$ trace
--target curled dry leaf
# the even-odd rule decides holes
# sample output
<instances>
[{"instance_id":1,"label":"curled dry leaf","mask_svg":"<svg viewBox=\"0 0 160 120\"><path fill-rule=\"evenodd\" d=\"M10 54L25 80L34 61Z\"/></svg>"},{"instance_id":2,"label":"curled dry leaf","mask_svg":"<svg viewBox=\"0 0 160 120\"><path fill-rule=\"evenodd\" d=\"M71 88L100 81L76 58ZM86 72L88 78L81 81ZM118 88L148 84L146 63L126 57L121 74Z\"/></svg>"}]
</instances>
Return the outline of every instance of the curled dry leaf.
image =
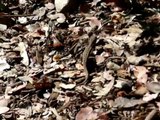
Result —
<instances>
[{"instance_id":1,"label":"curled dry leaf","mask_svg":"<svg viewBox=\"0 0 160 120\"><path fill-rule=\"evenodd\" d=\"M107 67L112 70L116 70L120 69L120 66L117 64L111 61L110 60L107 64Z\"/></svg>"},{"instance_id":2,"label":"curled dry leaf","mask_svg":"<svg viewBox=\"0 0 160 120\"><path fill-rule=\"evenodd\" d=\"M0 71L4 71L5 69L9 69L10 67L11 66L7 63L6 59L1 57L0 60Z\"/></svg>"},{"instance_id":3,"label":"curled dry leaf","mask_svg":"<svg viewBox=\"0 0 160 120\"><path fill-rule=\"evenodd\" d=\"M114 102L114 106L112 107L123 108L128 108L136 106L134 105L139 105L144 103L146 102L141 99L129 99L121 97L117 97L119 98L116 98Z\"/></svg>"},{"instance_id":4,"label":"curled dry leaf","mask_svg":"<svg viewBox=\"0 0 160 120\"><path fill-rule=\"evenodd\" d=\"M146 84L148 77L147 73L148 71L145 67L141 66L135 66L133 69L134 74L137 79L137 82Z\"/></svg>"},{"instance_id":5,"label":"curled dry leaf","mask_svg":"<svg viewBox=\"0 0 160 120\"><path fill-rule=\"evenodd\" d=\"M20 52L21 57L23 58L22 63L27 66L29 65L29 60L28 55L26 49L27 48L24 42L20 42L18 45Z\"/></svg>"},{"instance_id":6,"label":"curled dry leaf","mask_svg":"<svg viewBox=\"0 0 160 120\"><path fill-rule=\"evenodd\" d=\"M136 95L143 95L147 93L148 91L146 86L142 85L141 85L137 88L136 89L134 92Z\"/></svg>"},{"instance_id":7,"label":"curled dry leaf","mask_svg":"<svg viewBox=\"0 0 160 120\"><path fill-rule=\"evenodd\" d=\"M117 76L124 78L127 78L125 77L130 76L130 74L127 70L123 69L119 69L118 71L117 69Z\"/></svg>"},{"instance_id":8,"label":"curled dry leaf","mask_svg":"<svg viewBox=\"0 0 160 120\"><path fill-rule=\"evenodd\" d=\"M23 5L27 3L27 1L25 0L19 0L19 4Z\"/></svg>"},{"instance_id":9,"label":"curled dry leaf","mask_svg":"<svg viewBox=\"0 0 160 120\"><path fill-rule=\"evenodd\" d=\"M160 102L156 102L156 103L158 107L159 112L160 110Z\"/></svg>"},{"instance_id":10,"label":"curled dry leaf","mask_svg":"<svg viewBox=\"0 0 160 120\"><path fill-rule=\"evenodd\" d=\"M158 97L158 93L152 94L146 93L143 97L143 101L148 102L152 100L157 98Z\"/></svg>"},{"instance_id":11,"label":"curled dry leaf","mask_svg":"<svg viewBox=\"0 0 160 120\"><path fill-rule=\"evenodd\" d=\"M44 16L46 12L46 8L44 7L42 7L38 9L33 12L34 16L33 19L36 20L40 19Z\"/></svg>"},{"instance_id":12,"label":"curled dry leaf","mask_svg":"<svg viewBox=\"0 0 160 120\"><path fill-rule=\"evenodd\" d=\"M9 111L9 108L7 107L0 107L0 114L1 114L5 113Z\"/></svg>"},{"instance_id":13,"label":"curled dry leaf","mask_svg":"<svg viewBox=\"0 0 160 120\"><path fill-rule=\"evenodd\" d=\"M55 7L57 12L59 12L68 4L69 0L65 0L61 1L60 0L56 0L54 1Z\"/></svg>"},{"instance_id":14,"label":"curled dry leaf","mask_svg":"<svg viewBox=\"0 0 160 120\"><path fill-rule=\"evenodd\" d=\"M33 78L29 76L20 76L17 78L24 82L28 82L32 84L33 84Z\"/></svg>"},{"instance_id":15,"label":"curled dry leaf","mask_svg":"<svg viewBox=\"0 0 160 120\"><path fill-rule=\"evenodd\" d=\"M47 14L47 17L52 20L57 20L58 23L64 23L66 19L65 15L62 13L59 13L55 14Z\"/></svg>"},{"instance_id":16,"label":"curled dry leaf","mask_svg":"<svg viewBox=\"0 0 160 120\"><path fill-rule=\"evenodd\" d=\"M5 96L1 96L0 99L0 107L7 107L8 104L10 100L10 96L6 97L6 94Z\"/></svg>"},{"instance_id":17,"label":"curled dry leaf","mask_svg":"<svg viewBox=\"0 0 160 120\"><path fill-rule=\"evenodd\" d=\"M148 90L154 93L160 93L160 82L147 82L146 86Z\"/></svg>"},{"instance_id":18,"label":"curled dry leaf","mask_svg":"<svg viewBox=\"0 0 160 120\"><path fill-rule=\"evenodd\" d=\"M40 103L34 103L32 107L33 111L33 112L37 113L41 112L41 111L43 107L44 106Z\"/></svg>"},{"instance_id":19,"label":"curled dry leaf","mask_svg":"<svg viewBox=\"0 0 160 120\"><path fill-rule=\"evenodd\" d=\"M28 22L26 17L19 17L18 20L21 24L26 24Z\"/></svg>"},{"instance_id":20,"label":"curled dry leaf","mask_svg":"<svg viewBox=\"0 0 160 120\"><path fill-rule=\"evenodd\" d=\"M98 65L104 62L105 58L104 57L100 55L96 55L96 61L97 65Z\"/></svg>"},{"instance_id":21,"label":"curled dry leaf","mask_svg":"<svg viewBox=\"0 0 160 120\"><path fill-rule=\"evenodd\" d=\"M114 80L111 80L109 83L104 85L104 89L103 87L101 90L98 91L100 92L93 94L100 97L104 96L108 94L112 88L114 84Z\"/></svg>"},{"instance_id":22,"label":"curled dry leaf","mask_svg":"<svg viewBox=\"0 0 160 120\"><path fill-rule=\"evenodd\" d=\"M7 29L7 25L1 24L0 25L0 31L5 31Z\"/></svg>"},{"instance_id":23,"label":"curled dry leaf","mask_svg":"<svg viewBox=\"0 0 160 120\"><path fill-rule=\"evenodd\" d=\"M45 4L45 7L50 10L54 9L54 4L49 2L50 3Z\"/></svg>"},{"instance_id":24,"label":"curled dry leaf","mask_svg":"<svg viewBox=\"0 0 160 120\"><path fill-rule=\"evenodd\" d=\"M75 84L68 84L60 83L60 85L59 86L65 89L72 89L77 85Z\"/></svg>"},{"instance_id":25,"label":"curled dry leaf","mask_svg":"<svg viewBox=\"0 0 160 120\"><path fill-rule=\"evenodd\" d=\"M112 77L113 71L109 70L108 71L104 71L103 74L103 78L105 78L107 80L114 80L114 79L113 75Z\"/></svg>"},{"instance_id":26,"label":"curled dry leaf","mask_svg":"<svg viewBox=\"0 0 160 120\"><path fill-rule=\"evenodd\" d=\"M113 86L117 88L122 88L124 85L131 86L132 82L130 81L128 81L124 79L121 80L121 79L117 80L116 79L116 84Z\"/></svg>"},{"instance_id":27,"label":"curled dry leaf","mask_svg":"<svg viewBox=\"0 0 160 120\"><path fill-rule=\"evenodd\" d=\"M129 55L128 57L127 55L127 60L130 64L131 63L135 65L139 65L138 64L145 59L145 57L144 56L140 56L136 57L135 55Z\"/></svg>"},{"instance_id":28,"label":"curled dry leaf","mask_svg":"<svg viewBox=\"0 0 160 120\"><path fill-rule=\"evenodd\" d=\"M94 120L98 119L97 113L93 111L94 110L90 107L84 107L86 108L81 108L81 110L77 113L76 118L75 120Z\"/></svg>"},{"instance_id":29,"label":"curled dry leaf","mask_svg":"<svg viewBox=\"0 0 160 120\"><path fill-rule=\"evenodd\" d=\"M93 0L92 5L92 6L96 6L98 2L102 1L100 0Z\"/></svg>"},{"instance_id":30,"label":"curled dry leaf","mask_svg":"<svg viewBox=\"0 0 160 120\"><path fill-rule=\"evenodd\" d=\"M27 86L27 82L23 82L23 84L18 86L14 88L9 91L7 92L11 94L12 94L12 93L20 90L26 87Z\"/></svg>"},{"instance_id":31,"label":"curled dry leaf","mask_svg":"<svg viewBox=\"0 0 160 120\"><path fill-rule=\"evenodd\" d=\"M54 114L56 116L56 120L63 120L62 117L63 116L60 116L55 108L50 108L50 109Z\"/></svg>"},{"instance_id":32,"label":"curled dry leaf","mask_svg":"<svg viewBox=\"0 0 160 120\"><path fill-rule=\"evenodd\" d=\"M34 23L36 24L30 24L26 26L26 29L30 32L34 32L40 28L40 24L38 23Z\"/></svg>"},{"instance_id":33,"label":"curled dry leaf","mask_svg":"<svg viewBox=\"0 0 160 120\"><path fill-rule=\"evenodd\" d=\"M91 27L92 28L96 27L97 25L99 30L102 26L101 21L99 20L95 17L87 17L86 20L89 20L89 24Z\"/></svg>"}]
</instances>

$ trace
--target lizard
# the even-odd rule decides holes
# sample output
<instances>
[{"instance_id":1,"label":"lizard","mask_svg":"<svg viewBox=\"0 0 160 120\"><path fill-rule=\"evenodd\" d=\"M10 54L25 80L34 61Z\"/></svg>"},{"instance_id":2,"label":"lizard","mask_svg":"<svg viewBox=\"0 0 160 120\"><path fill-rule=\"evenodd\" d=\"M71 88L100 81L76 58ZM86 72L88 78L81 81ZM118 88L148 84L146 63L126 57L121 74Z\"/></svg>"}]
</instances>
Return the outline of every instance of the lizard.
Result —
<instances>
[{"instance_id":1,"label":"lizard","mask_svg":"<svg viewBox=\"0 0 160 120\"><path fill-rule=\"evenodd\" d=\"M77 80L76 81L81 84L86 84L88 81L89 76L89 72L87 67L87 63L88 59L90 53L94 43L97 37L96 38L96 34L92 34L90 37L88 42L89 42L84 51L82 54L82 60L84 69L85 77L86 78L81 78Z\"/></svg>"}]
</instances>

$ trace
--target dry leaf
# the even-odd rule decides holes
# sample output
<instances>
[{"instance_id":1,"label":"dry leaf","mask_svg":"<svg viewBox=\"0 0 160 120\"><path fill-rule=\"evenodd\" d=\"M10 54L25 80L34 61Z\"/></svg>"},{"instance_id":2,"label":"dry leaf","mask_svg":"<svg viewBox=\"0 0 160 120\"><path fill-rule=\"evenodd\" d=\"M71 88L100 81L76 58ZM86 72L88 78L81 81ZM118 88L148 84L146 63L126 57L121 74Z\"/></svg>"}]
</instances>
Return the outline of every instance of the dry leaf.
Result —
<instances>
[{"instance_id":1,"label":"dry leaf","mask_svg":"<svg viewBox=\"0 0 160 120\"><path fill-rule=\"evenodd\" d=\"M59 86L65 89L72 89L77 85L75 84L68 84L60 83Z\"/></svg>"},{"instance_id":2,"label":"dry leaf","mask_svg":"<svg viewBox=\"0 0 160 120\"><path fill-rule=\"evenodd\" d=\"M144 56L139 56L137 57L133 55L129 55L128 57L127 55L127 60L130 64L131 63L135 65L138 65L140 62L144 60Z\"/></svg>"},{"instance_id":3,"label":"dry leaf","mask_svg":"<svg viewBox=\"0 0 160 120\"><path fill-rule=\"evenodd\" d=\"M27 47L24 42L20 42L18 45L19 48L18 49L20 50L20 54L22 58L23 58L22 63L27 66L29 65L29 60L28 55L26 49Z\"/></svg>"},{"instance_id":4,"label":"dry leaf","mask_svg":"<svg viewBox=\"0 0 160 120\"><path fill-rule=\"evenodd\" d=\"M56 116L56 120L63 120L62 117L63 116L60 116L55 108L50 108L50 109L54 114Z\"/></svg>"},{"instance_id":5,"label":"dry leaf","mask_svg":"<svg viewBox=\"0 0 160 120\"><path fill-rule=\"evenodd\" d=\"M104 62L105 59L104 56L98 55L96 55L96 61L97 65L98 65Z\"/></svg>"},{"instance_id":6,"label":"dry leaf","mask_svg":"<svg viewBox=\"0 0 160 120\"><path fill-rule=\"evenodd\" d=\"M111 80L109 83L104 85L104 88L100 89L99 92L94 94L94 95L98 96L102 97L100 96L104 96L108 94L112 88L114 84L114 80Z\"/></svg>"},{"instance_id":7,"label":"dry leaf","mask_svg":"<svg viewBox=\"0 0 160 120\"><path fill-rule=\"evenodd\" d=\"M47 17L52 20L57 20L58 23L64 23L66 20L66 18L64 14L62 13L57 13L55 14L47 14Z\"/></svg>"},{"instance_id":8,"label":"dry leaf","mask_svg":"<svg viewBox=\"0 0 160 120\"><path fill-rule=\"evenodd\" d=\"M112 77L113 71L109 70L108 71L104 71L103 74L103 78L105 78L107 80L114 80L114 79L113 75Z\"/></svg>"},{"instance_id":9,"label":"dry leaf","mask_svg":"<svg viewBox=\"0 0 160 120\"><path fill-rule=\"evenodd\" d=\"M34 23L36 24L30 24L26 26L27 30L30 32L34 32L38 29L40 28L40 24L38 23Z\"/></svg>"},{"instance_id":10,"label":"dry leaf","mask_svg":"<svg viewBox=\"0 0 160 120\"><path fill-rule=\"evenodd\" d=\"M94 110L90 107L84 107L86 108L81 108L81 110L77 113L76 118L75 120L97 120L98 118L97 113L93 111Z\"/></svg>"},{"instance_id":11,"label":"dry leaf","mask_svg":"<svg viewBox=\"0 0 160 120\"><path fill-rule=\"evenodd\" d=\"M23 5L27 3L27 1L25 0L19 0L19 4L22 4Z\"/></svg>"},{"instance_id":12,"label":"dry leaf","mask_svg":"<svg viewBox=\"0 0 160 120\"><path fill-rule=\"evenodd\" d=\"M137 95L143 95L147 93L148 91L146 86L142 85L140 86L133 92Z\"/></svg>"},{"instance_id":13,"label":"dry leaf","mask_svg":"<svg viewBox=\"0 0 160 120\"><path fill-rule=\"evenodd\" d=\"M13 94L12 93L20 90L26 87L27 86L27 82L23 82L23 84L15 87L13 88L9 91L8 92L9 94Z\"/></svg>"},{"instance_id":14,"label":"dry leaf","mask_svg":"<svg viewBox=\"0 0 160 120\"><path fill-rule=\"evenodd\" d=\"M37 10L33 11L34 17L31 19L35 20L38 20L42 18L45 14L46 12L46 8L44 7L40 7L42 8L36 9Z\"/></svg>"},{"instance_id":15,"label":"dry leaf","mask_svg":"<svg viewBox=\"0 0 160 120\"><path fill-rule=\"evenodd\" d=\"M76 10L77 10L79 6L82 1L83 0L79 1L81 0L61 0L63 1L58 0L54 0L55 7L57 12L66 13L72 13Z\"/></svg>"},{"instance_id":16,"label":"dry leaf","mask_svg":"<svg viewBox=\"0 0 160 120\"><path fill-rule=\"evenodd\" d=\"M9 111L9 108L7 107L0 107L0 114L1 114L5 113Z\"/></svg>"},{"instance_id":17,"label":"dry leaf","mask_svg":"<svg viewBox=\"0 0 160 120\"><path fill-rule=\"evenodd\" d=\"M97 25L99 30L102 26L101 21L99 20L95 17L87 17L86 20L89 20L89 24L91 27L92 28L96 27Z\"/></svg>"},{"instance_id":18,"label":"dry leaf","mask_svg":"<svg viewBox=\"0 0 160 120\"><path fill-rule=\"evenodd\" d=\"M5 96L1 96L0 99L0 107L7 107L10 100L10 96L6 95ZM6 94L7 94L7 93L6 92ZM7 96L7 97L6 98L6 96Z\"/></svg>"},{"instance_id":19,"label":"dry leaf","mask_svg":"<svg viewBox=\"0 0 160 120\"><path fill-rule=\"evenodd\" d=\"M43 107L44 106L40 103L33 103L32 110L33 108L33 113L37 113L41 112L41 111Z\"/></svg>"},{"instance_id":20,"label":"dry leaf","mask_svg":"<svg viewBox=\"0 0 160 120\"><path fill-rule=\"evenodd\" d=\"M50 3L45 4L45 7L50 10L54 9L54 4L49 2Z\"/></svg>"},{"instance_id":21,"label":"dry leaf","mask_svg":"<svg viewBox=\"0 0 160 120\"><path fill-rule=\"evenodd\" d=\"M7 25L4 24L0 24L0 31L5 31L7 29Z\"/></svg>"},{"instance_id":22,"label":"dry leaf","mask_svg":"<svg viewBox=\"0 0 160 120\"><path fill-rule=\"evenodd\" d=\"M139 105L145 103L142 99L129 99L121 97L119 97L115 99L114 106L112 107L123 108L128 108L136 106L134 105Z\"/></svg>"},{"instance_id":23,"label":"dry leaf","mask_svg":"<svg viewBox=\"0 0 160 120\"><path fill-rule=\"evenodd\" d=\"M28 22L26 17L19 17L18 20L21 24L26 24Z\"/></svg>"},{"instance_id":24,"label":"dry leaf","mask_svg":"<svg viewBox=\"0 0 160 120\"><path fill-rule=\"evenodd\" d=\"M32 84L33 84L33 78L29 76L20 76L17 78L24 82L28 82Z\"/></svg>"},{"instance_id":25,"label":"dry leaf","mask_svg":"<svg viewBox=\"0 0 160 120\"><path fill-rule=\"evenodd\" d=\"M118 71L117 69L117 76L124 78L127 78L125 77L130 76L130 74L127 70L123 69L119 69Z\"/></svg>"},{"instance_id":26,"label":"dry leaf","mask_svg":"<svg viewBox=\"0 0 160 120\"><path fill-rule=\"evenodd\" d=\"M152 94L146 93L143 97L143 101L148 102L152 100L157 98L158 97L158 93L154 94Z\"/></svg>"},{"instance_id":27,"label":"dry leaf","mask_svg":"<svg viewBox=\"0 0 160 120\"><path fill-rule=\"evenodd\" d=\"M158 107L159 112L160 110L160 102L156 102Z\"/></svg>"},{"instance_id":28,"label":"dry leaf","mask_svg":"<svg viewBox=\"0 0 160 120\"><path fill-rule=\"evenodd\" d=\"M137 82L146 84L148 77L148 75L146 74L148 71L145 67L141 66L135 66L133 69L134 74L137 79Z\"/></svg>"},{"instance_id":29,"label":"dry leaf","mask_svg":"<svg viewBox=\"0 0 160 120\"><path fill-rule=\"evenodd\" d=\"M57 13L58 12L62 11L63 8L68 4L69 0L65 0L61 1L59 0L55 0L54 2Z\"/></svg>"},{"instance_id":30,"label":"dry leaf","mask_svg":"<svg viewBox=\"0 0 160 120\"><path fill-rule=\"evenodd\" d=\"M92 5L92 6L96 6L98 2L102 1L100 0L93 0Z\"/></svg>"},{"instance_id":31,"label":"dry leaf","mask_svg":"<svg viewBox=\"0 0 160 120\"><path fill-rule=\"evenodd\" d=\"M125 85L131 86L132 82L130 81L128 81L124 79L120 80L122 79L118 80L116 80L116 85L115 83L114 87L119 88L121 88Z\"/></svg>"},{"instance_id":32,"label":"dry leaf","mask_svg":"<svg viewBox=\"0 0 160 120\"><path fill-rule=\"evenodd\" d=\"M154 93L160 93L160 82L147 82L146 86L148 90Z\"/></svg>"},{"instance_id":33,"label":"dry leaf","mask_svg":"<svg viewBox=\"0 0 160 120\"><path fill-rule=\"evenodd\" d=\"M10 66L6 61L6 59L1 57L0 60L0 71L4 71L5 69L9 69L10 67Z\"/></svg>"}]
</instances>

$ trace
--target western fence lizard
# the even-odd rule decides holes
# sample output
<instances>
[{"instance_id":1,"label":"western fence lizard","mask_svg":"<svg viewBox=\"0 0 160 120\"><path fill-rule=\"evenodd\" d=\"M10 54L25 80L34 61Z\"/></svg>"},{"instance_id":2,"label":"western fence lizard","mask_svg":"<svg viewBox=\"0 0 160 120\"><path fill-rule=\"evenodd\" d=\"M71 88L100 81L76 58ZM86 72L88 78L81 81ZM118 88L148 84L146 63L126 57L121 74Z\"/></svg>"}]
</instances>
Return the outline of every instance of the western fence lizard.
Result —
<instances>
[{"instance_id":1,"label":"western fence lizard","mask_svg":"<svg viewBox=\"0 0 160 120\"><path fill-rule=\"evenodd\" d=\"M86 84L88 82L89 74L87 66L87 63L90 52L97 37L96 38L96 34L92 34L90 37L88 42L89 42L83 53L82 60L85 74L85 79L81 79L81 78L76 81L81 84Z\"/></svg>"}]
</instances>

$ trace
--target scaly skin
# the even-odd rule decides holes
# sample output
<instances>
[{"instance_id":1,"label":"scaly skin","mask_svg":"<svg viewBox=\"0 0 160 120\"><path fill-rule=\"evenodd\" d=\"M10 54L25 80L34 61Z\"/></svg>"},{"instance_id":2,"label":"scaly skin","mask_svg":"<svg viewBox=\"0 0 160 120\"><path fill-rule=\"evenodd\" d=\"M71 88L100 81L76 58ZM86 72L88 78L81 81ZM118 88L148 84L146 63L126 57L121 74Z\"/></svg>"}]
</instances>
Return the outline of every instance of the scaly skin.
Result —
<instances>
[{"instance_id":1,"label":"scaly skin","mask_svg":"<svg viewBox=\"0 0 160 120\"><path fill-rule=\"evenodd\" d=\"M90 38L88 42L89 42L88 46L86 47L83 53L82 60L85 74L85 79L81 79L77 80L78 82L78 83L82 84L86 84L88 82L89 74L87 66L87 63L90 52L93 46L94 42L95 41L97 37L96 38L96 34L93 34Z\"/></svg>"}]
</instances>

